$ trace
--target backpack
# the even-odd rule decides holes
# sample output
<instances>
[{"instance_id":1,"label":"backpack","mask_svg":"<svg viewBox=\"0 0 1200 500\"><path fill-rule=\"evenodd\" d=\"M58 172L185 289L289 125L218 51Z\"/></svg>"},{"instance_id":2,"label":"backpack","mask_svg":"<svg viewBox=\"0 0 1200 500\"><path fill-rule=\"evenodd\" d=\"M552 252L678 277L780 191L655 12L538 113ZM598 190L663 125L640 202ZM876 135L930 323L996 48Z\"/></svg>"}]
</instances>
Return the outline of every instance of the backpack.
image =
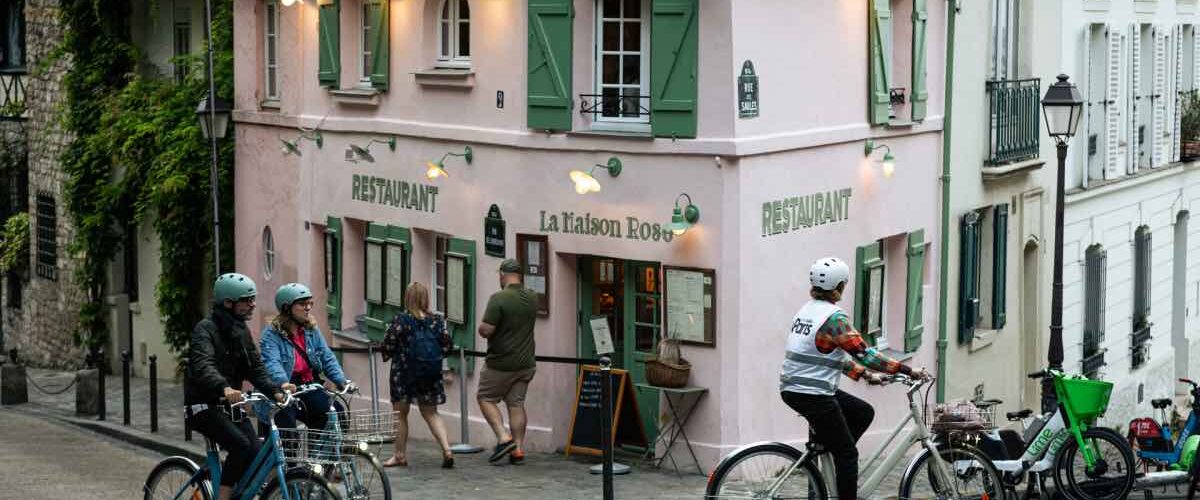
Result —
<instances>
[{"instance_id":1,"label":"backpack","mask_svg":"<svg viewBox=\"0 0 1200 500\"><path fill-rule=\"evenodd\" d=\"M439 332L434 329L431 323L415 319L412 334L407 351L407 364L410 375L415 379L427 379L440 377L443 364L443 351Z\"/></svg>"},{"instance_id":2,"label":"backpack","mask_svg":"<svg viewBox=\"0 0 1200 500\"><path fill-rule=\"evenodd\" d=\"M1171 444L1164 438L1160 424L1152 418L1144 417L1131 420L1129 426L1129 431L1128 435L1131 441L1135 442L1140 449L1146 451L1168 451L1172 448Z\"/></svg>"}]
</instances>

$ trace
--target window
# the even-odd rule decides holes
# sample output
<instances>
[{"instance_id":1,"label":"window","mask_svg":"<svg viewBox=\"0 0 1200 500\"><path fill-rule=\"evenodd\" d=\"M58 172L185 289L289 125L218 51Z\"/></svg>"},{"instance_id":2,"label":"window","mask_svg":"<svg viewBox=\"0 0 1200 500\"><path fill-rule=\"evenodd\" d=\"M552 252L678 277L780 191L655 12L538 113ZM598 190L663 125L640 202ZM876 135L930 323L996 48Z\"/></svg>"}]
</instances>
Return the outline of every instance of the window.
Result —
<instances>
[{"instance_id":1,"label":"window","mask_svg":"<svg viewBox=\"0 0 1200 500\"><path fill-rule=\"evenodd\" d=\"M0 69L25 68L25 35L24 0L8 0L0 8Z\"/></svg>"},{"instance_id":2,"label":"window","mask_svg":"<svg viewBox=\"0 0 1200 500\"><path fill-rule=\"evenodd\" d=\"M960 224L959 339L959 343L969 343L975 338L977 329L1001 330L1006 326L1007 278L1007 240L1009 207L1007 203L968 212L962 218Z\"/></svg>"},{"instance_id":3,"label":"window","mask_svg":"<svg viewBox=\"0 0 1200 500\"><path fill-rule=\"evenodd\" d=\"M538 314L549 315L549 264L548 237L544 235L537 235L517 234L517 260L521 262L524 269L522 273L525 287L533 290L538 293Z\"/></svg>"},{"instance_id":4,"label":"window","mask_svg":"<svg viewBox=\"0 0 1200 500\"><path fill-rule=\"evenodd\" d=\"M279 100L278 61L279 5L278 0L267 0L265 7L265 25L264 29L265 37L264 43L265 77L265 96L267 100Z\"/></svg>"},{"instance_id":5,"label":"window","mask_svg":"<svg viewBox=\"0 0 1200 500\"><path fill-rule=\"evenodd\" d=\"M468 0L443 0L438 19L438 67L469 67L471 59L470 30L470 9Z\"/></svg>"},{"instance_id":6,"label":"window","mask_svg":"<svg viewBox=\"0 0 1200 500\"><path fill-rule=\"evenodd\" d=\"M1082 373L1090 378L1096 378L1099 370L1104 364L1104 351L1101 347L1104 339L1104 331L1106 276L1106 251L1099 244L1094 244L1085 251L1084 316L1084 325L1082 355Z\"/></svg>"},{"instance_id":7,"label":"window","mask_svg":"<svg viewBox=\"0 0 1200 500\"><path fill-rule=\"evenodd\" d=\"M36 198L37 230L37 253L36 274L40 277L52 280L57 280L56 203L55 198L49 194L39 193Z\"/></svg>"},{"instance_id":8,"label":"window","mask_svg":"<svg viewBox=\"0 0 1200 500\"><path fill-rule=\"evenodd\" d=\"M367 303L365 322L368 338L375 340L381 340L388 324L404 307L404 296L410 275L409 274L412 238L410 229L396 226L368 223L365 241L365 298Z\"/></svg>"},{"instance_id":9,"label":"window","mask_svg":"<svg viewBox=\"0 0 1200 500\"><path fill-rule=\"evenodd\" d=\"M384 244L381 242L369 240L366 245L366 266L365 297L368 303L379 304L383 302L384 274Z\"/></svg>"},{"instance_id":10,"label":"window","mask_svg":"<svg viewBox=\"0 0 1200 500\"><path fill-rule=\"evenodd\" d=\"M650 0L599 0L597 7L595 85L598 96L591 97L595 101L593 117L595 121L644 124L649 123L649 48L650 39L648 23Z\"/></svg>"},{"instance_id":11,"label":"window","mask_svg":"<svg viewBox=\"0 0 1200 500\"><path fill-rule=\"evenodd\" d=\"M884 125L893 120L906 121L921 121L926 117L928 94L926 83L926 29L927 19L926 0L870 0L868 29L870 88L869 122L873 125ZM911 24L892 21L911 19ZM906 47L911 47L911 52L906 51Z\"/></svg>"},{"instance_id":12,"label":"window","mask_svg":"<svg viewBox=\"0 0 1200 500\"><path fill-rule=\"evenodd\" d=\"M990 53L989 62L989 75L992 80L1000 81L1015 79L1017 75L1016 67L1017 61L1017 37L1019 0L992 0Z\"/></svg>"},{"instance_id":13,"label":"window","mask_svg":"<svg viewBox=\"0 0 1200 500\"><path fill-rule=\"evenodd\" d=\"M437 236L435 240L435 251L433 285L434 293L434 298L433 310L442 313L446 313L446 255L449 239L443 236Z\"/></svg>"},{"instance_id":14,"label":"window","mask_svg":"<svg viewBox=\"0 0 1200 500\"><path fill-rule=\"evenodd\" d=\"M175 59L174 70L174 75L176 83L182 83L185 79L187 75L188 67L186 63L179 59L190 54L190 43L191 37L190 22L185 15L175 22L173 33L173 55Z\"/></svg>"},{"instance_id":15,"label":"window","mask_svg":"<svg viewBox=\"0 0 1200 500\"><path fill-rule=\"evenodd\" d=\"M884 289L884 256L881 242L877 241L871 244L858 247L856 254L856 275L858 286L855 304L856 320L858 329L869 343L881 347L886 347L886 338L882 336Z\"/></svg>"},{"instance_id":16,"label":"window","mask_svg":"<svg viewBox=\"0 0 1200 500\"><path fill-rule=\"evenodd\" d=\"M275 265L275 259L276 257L272 232L269 226L265 226L262 235L263 255L264 259L263 263L264 275L265 279L270 280L272 277Z\"/></svg>"},{"instance_id":17,"label":"window","mask_svg":"<svg viewBox=\"0 0 1200 500\"><path fill-rule=\"evenodd\" d=\"M1131 362L1132 368L1137 368L1143 365L1148 359L1151 327L1150 321L1151 297L1151 233L1147 226L1141 226L1135 231L1134 252L1134 287L1131 346Z\"/></svg>"},{"instance_id":18,"label":"window","mask_svg":"<svg viewBox=\"0 0 1200 500\"><path fill-rule=\"evenodd\" d=\"M331 329L341 331L341 296L342 286L341 282L342 222L338 217L327 217L324 239L324 261L325 289L327 293L327 301L328 321Z\"/></svg>"},{"instance_id":19,"label":"window","mask_svg":"<svg viewBox=\"0 0 1200 500\"><path fill-rule=\"evenodd\" d=\"M375 49L374 38L374 30L378 29L376 19L380 12L380 0L362 0L361 29L361 82L369 87L374 60L373 55Z\"/></svg>"}]
</instances>

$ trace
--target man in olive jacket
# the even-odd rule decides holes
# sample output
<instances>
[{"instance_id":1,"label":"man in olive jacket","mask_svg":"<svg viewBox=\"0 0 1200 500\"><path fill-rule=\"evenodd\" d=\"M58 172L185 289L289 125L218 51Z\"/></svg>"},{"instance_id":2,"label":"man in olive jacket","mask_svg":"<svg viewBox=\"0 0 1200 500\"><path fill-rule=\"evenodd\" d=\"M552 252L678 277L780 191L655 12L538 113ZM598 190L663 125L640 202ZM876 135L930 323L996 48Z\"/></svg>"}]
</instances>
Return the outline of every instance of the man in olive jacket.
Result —
<instances>
[{"instance_id":1,"label":"man in olive jacket","mask_svg":"<svg viewBox=\"0 0 1200 500\"><path fill-rule=\"evenodd\" d=\"M292 384L275 385L270 381L254 342L245 323L255 308L256 286L250 278L235 272L219 276L214 285L214 301L212 314L198 323L192 332L184 381L184 392L189 426L219 444L228 454L221 472L220 500L231 498L233 487L243 475L258 451L257 435L243 411L235 410L228 414L220 408L224 405L239 402L243 399L241 388L248 379L260 392L272 395L278 402L285 399L284 390L291 391L295 389Z\"/></svg>"}]
</instances>

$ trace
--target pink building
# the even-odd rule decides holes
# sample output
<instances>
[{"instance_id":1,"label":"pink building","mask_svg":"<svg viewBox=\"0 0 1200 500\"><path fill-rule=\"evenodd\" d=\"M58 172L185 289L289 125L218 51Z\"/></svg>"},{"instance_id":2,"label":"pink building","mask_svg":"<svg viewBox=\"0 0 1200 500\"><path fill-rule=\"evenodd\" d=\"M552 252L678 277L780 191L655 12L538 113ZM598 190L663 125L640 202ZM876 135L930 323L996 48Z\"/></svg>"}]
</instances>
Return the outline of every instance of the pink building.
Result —
<instances>
[{"instance_id":1,"label":"pink building","mask_svg":"<svg viewBox=\"0 0 1200 500\"><path fill-rule=\"evenodd\" d=\"M940 148L942 98L943 4L921 0L882 2L682 0L303 0L287 6L271 0L236 1L237 266L268 290L293 280L318 288L322 329L336 345L353 347L381 337L407 282L422 281L436 291L435 307L451 318L456 343L483 350L487 343L474 334L488 297L498 286L495 272L502 256L519 258L526 267L526 286L545 292L544 311L537 325L538 355L593 356L592 318L605 318L614 341L616 364L644 383L645 362L665 334L686 339L682 354L693 364L689 384L707 388L686 428L703 468L740 444L767 439L797 442L808 436L804 424L778 399L778 379L788 321L807 298L809 263L836 254L856 267L844 306L877 344L932 370L935 363ZM575 398L576 367L543 363L530 392L530 447L539 451L566 446ZM469 391L473 441L489 445L491 436L474 403L475 372L465 382L447 375L449 426L457 429L459 390ZM842 385L877 404L876 435L898 421L903 392L847 382ZM656 390L636 390L642 421L652 438L665 407ZM665 229L676 209L690 200L701 216L678 237ZM367 381L365 357L347 354L343 360L355 380ZM591 172L600 191L573 184L571 171ZM498 235L484 235L493 205L505 223ZM866 141L885 145L896 166L893 173L881 150L864 156ZM429 162L440 162L448 176L428 178ZM381 397L387 397L386 366L378 379Z\"/></svg>"}]
</instances>

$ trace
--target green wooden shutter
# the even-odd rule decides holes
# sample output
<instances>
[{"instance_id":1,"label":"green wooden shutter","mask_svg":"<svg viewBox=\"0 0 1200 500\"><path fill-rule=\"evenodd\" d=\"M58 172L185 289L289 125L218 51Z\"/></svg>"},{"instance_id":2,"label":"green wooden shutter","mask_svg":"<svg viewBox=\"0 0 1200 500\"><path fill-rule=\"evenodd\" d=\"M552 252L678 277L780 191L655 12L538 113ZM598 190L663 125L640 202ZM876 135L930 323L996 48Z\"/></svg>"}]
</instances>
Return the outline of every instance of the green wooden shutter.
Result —
<instances>
[{"instance_id":1,"label":"green wooden shutter","mask_svg":"<svg viewBox=\"0 0 1200 500\"><path fill-rule=\"evenodd\" d=\"M340 72L340 0L328 0L324 3L319 3L319 23L319 63L318 80L320 85L328 87L338 87Z\"/></svg>"},{"instance_id":2,"label":"green wooden shutter","mask_svg":"<svg viewBox=\"0 0 1200 500\"><path fill-rule=\"evenodd\" d=\"M967 343L972 340L978 323L980 304L978 293L979 253L980 236L979 231L979 214L973 211L963 215L960 226L960 274L959 307L959 343Z\"/></svg>"},{"instance_id":3,"label":"green wooden shutter","mask_svg":"<svg viewBox=\"0 0 1200 500\"><path fill-rule=\"evenodd\" d=\"M695 138L697 133L697 106L698 30L699 0L654 0L652 9L651 30L651 126L653 135L660 137L672 137Z\"/></svg>"},{"instance_id":4,"label":"green wooden shutter","mask_svg":"<svg viewBox=\"0 0 1200 500\"><path fill-rule=\"evenodd\" d=\"M365 263L364 270L365 274L364 285L368 291L371 279L380 284L380 300L372 300L368 294L366 319L367 335L371 340L378 341L382 340L388 325L394 317L403 308L387 301L389 293L387 275L396 266L401 266L402 280L401 289L409 282L411 263L411 232L408 228L368 223L367 246L376 245L380 246L380 267L373 270L369 258L364 259ZM389 257L389 248L399 247L401 251L399 262Z\"/></svg>"},{"instance_id":5,"label":"green wooden shutter","mask_svg":"<svg viewBox=\"0 0 1200 500\"><path fill-rule=\"evenodd\" d=\"M476 242L472 240L450 238L447 245L447 254L465 258L463 292L465 296L463 305L464 319L464 324L447 323L452 339L453 345L464 347L469 350L474 350L476 345L475 303L476 289ZM458 358L452 354L448 361L451 369L457 369L459 362ZM473 372L475 357L469 357L467 365L468 372Z\"/></svg>"},{"instance_id":6,"label":"green wooden shutter","mask_svg":"<svg viewBox=\"0 0 1200 500\"><path fill-rule=\"evenodd\" d=\"M343 232L341 219L336 217L328 216L326 226L326 267L327 316L330 329L340 331L342 327L341 319L342 275L342 242Z\"/></svg>"},{"instance_id":7,"label":"green wooden shutter","mask_svg":"<svg viewBox=\"0 0 1200 500\"><path fill-rule=\"evenodd\" d=\"M908 260L907 265L906 314L905 352L914 352L919 348L922 342L923 328L923 296L925 253L924 231L921 229L908 234L907 256Z\"/></svg>"},{"instance_id":8,"label":"green wooden shutter","mask_svg":"<svg viewBox=\"0 0 1200 500\"><path fill-rule=\"evenodd\" d=\"M1006 324L1006 292L1007 260L1008 204L1001 204L993 207L993 253L992 300L992 329L1002 329Z\"/></svg>"},{"instance_id":9,"label":"green wooden shutter","mask_svg":"<svg viewBox=\"0 0 1200 500\"><path fill-rule=\"evenodd\" d=\"M390 35L389 8L390 0L375 0L376 8L370 10L375 14L375 18L371 20L374 36L371 44L372 58L370 81L373 88L384 90L388 88L389 69L389 45Z\"/></svg>"},{"instance_id":10,"label":"green wooden shutter","mask_svg":"<svg viewBox=\"0 0 1200 500\"><path fill-rule=\"evenodd\" d=\"M527 104L527 126L532 129L562 131L571 130L572 86L572 25L573 19L572 0L530 0L528 5Z\"/></svg>"},{"instance_id":11,"label":"green wooden shutter","mask_svg":"<svg viewBox=\"0 0 1200 500\"><path fill-rule=\"evenodd\" d=\"M882 245L878 241L871 244L858 247L856 251L856 298L854 306L854 319L857 328L870 345L876 345L876 332L871 331L869 320L870 309L869 305L870 287L870 276L871 270L882 266Z\"/></svg>"},{"instance_id":12,"label":"green wooden shutter","mask_svg":"<svg viewBox=\"0 0 1200 500\"><path fill-rule=\"evenodd\" d=\"M892 27L889 0L872 0L871 4L869 24L869 66L870 80L868 101L869 105L869 120L872 125L879 125L888 123L889 119L890 95L890 84L888 80L891 66L890 55L885 48L885 41L890 39Z\"/></svg>"},{"instance_id":13,"label":"green wooden shutter","mask_svg":"<svg viewBox=\"0 0 1200 500\"><path fill-rule=\"evenodd\" d=\"M910 93L911 117L913 121L921 121L926 117L928 96L926 81L926 28L928 15L926 8L926 0L913 0L912 25L912 87Z\"/></svg>"}]
</instances>

